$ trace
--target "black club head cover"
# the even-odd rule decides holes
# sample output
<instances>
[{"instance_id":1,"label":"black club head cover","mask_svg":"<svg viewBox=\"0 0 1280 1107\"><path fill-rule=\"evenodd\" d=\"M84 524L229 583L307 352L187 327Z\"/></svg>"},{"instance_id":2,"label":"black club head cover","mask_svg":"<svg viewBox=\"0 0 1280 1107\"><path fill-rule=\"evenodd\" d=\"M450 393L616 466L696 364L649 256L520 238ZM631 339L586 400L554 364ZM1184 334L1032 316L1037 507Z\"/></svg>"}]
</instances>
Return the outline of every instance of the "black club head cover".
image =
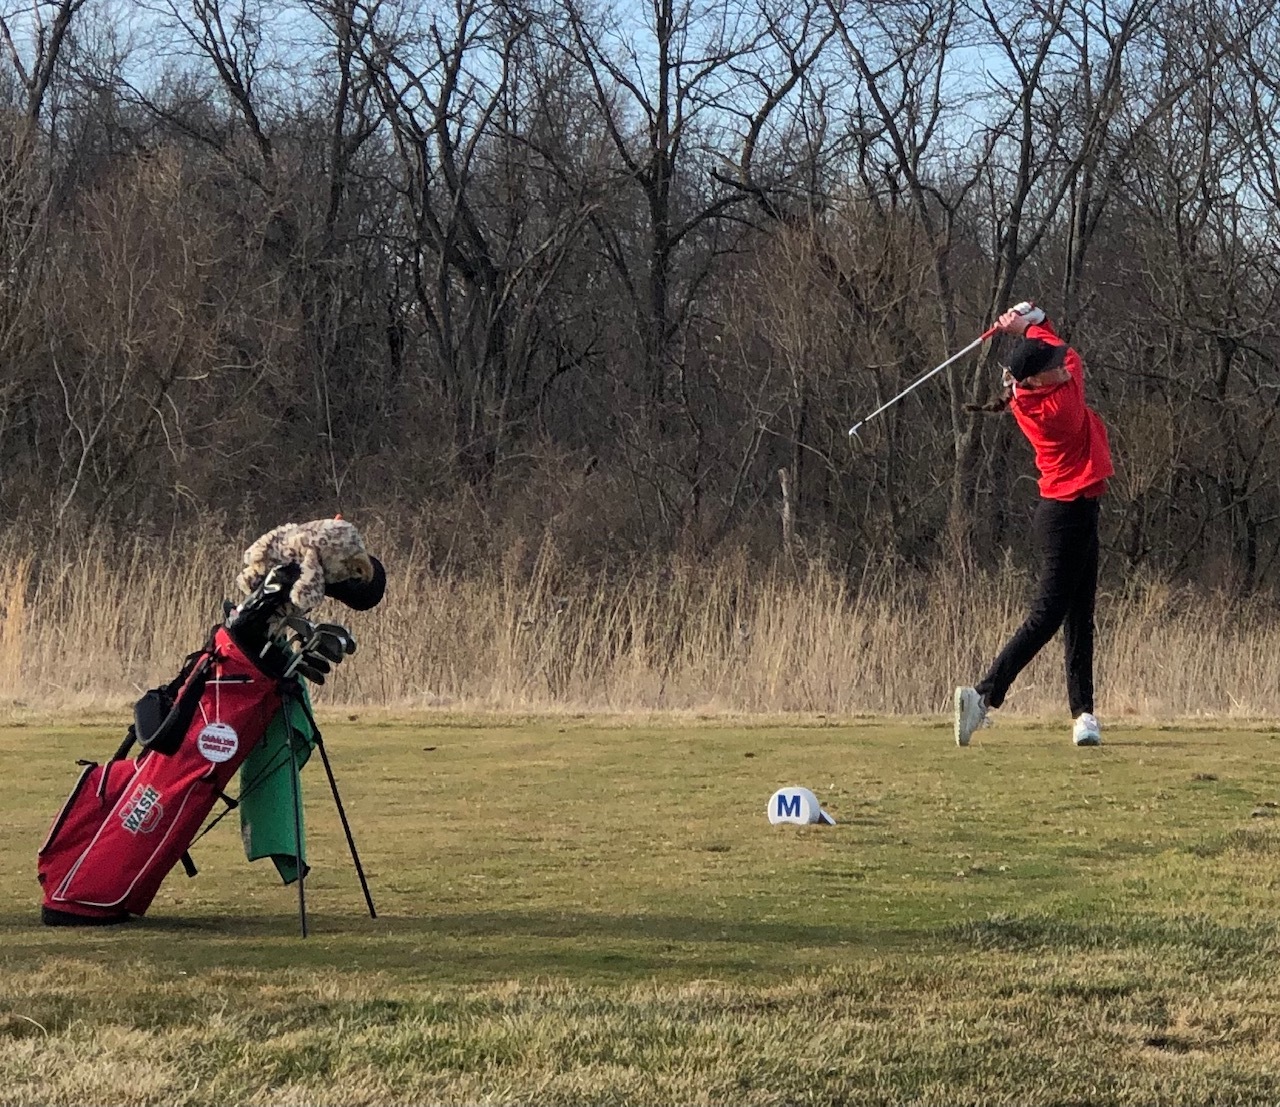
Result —
<instances>
[{"instance_id":1,"label":"black club head cover","mask_svg":"<svg viewBox=\"0 0 1280 1107\"><path fill-rule=\"evenodd\" d=\"M275 596L283 595L286 600L293 586L301 575L301 566L293 562L275 566L267 573L258 589L264 594Z\"/></svg>"},{"instance_id":2,"label":"black club head cover","mask_svg":"<svg viewBox=\"0 0 1280 1107\"><path fill-rule=\"evenodd\" d=\"M378 558L370 556L375 573L370 581L362 581L355 579L326 584L324 594L355 610L368 610L376 606L384 597L386 586L386 575L384 566Z\"/></svg>"}]
</instances>

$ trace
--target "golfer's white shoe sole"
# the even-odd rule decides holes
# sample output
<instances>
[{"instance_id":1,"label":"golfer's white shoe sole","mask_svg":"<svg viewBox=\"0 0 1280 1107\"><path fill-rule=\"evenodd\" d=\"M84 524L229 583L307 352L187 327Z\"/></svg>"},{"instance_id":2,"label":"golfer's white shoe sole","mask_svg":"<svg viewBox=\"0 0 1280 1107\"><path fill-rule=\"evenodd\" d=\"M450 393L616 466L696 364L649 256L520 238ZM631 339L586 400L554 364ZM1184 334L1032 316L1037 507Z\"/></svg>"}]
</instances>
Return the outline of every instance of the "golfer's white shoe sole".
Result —
<instances>
[{"instance_id":1,"label":"golfer's white shoe sole","mask_svg":"<svg viewBox=\"0 0 1280 1107\"><path fill-rule=\"evenodd\" d=\"M985 723L987 710L982 696L972 687L963 686L956 688L954 698L954 729L956 745L963 747L968 746L973 732Z\"/></svg>"}]
</instances>

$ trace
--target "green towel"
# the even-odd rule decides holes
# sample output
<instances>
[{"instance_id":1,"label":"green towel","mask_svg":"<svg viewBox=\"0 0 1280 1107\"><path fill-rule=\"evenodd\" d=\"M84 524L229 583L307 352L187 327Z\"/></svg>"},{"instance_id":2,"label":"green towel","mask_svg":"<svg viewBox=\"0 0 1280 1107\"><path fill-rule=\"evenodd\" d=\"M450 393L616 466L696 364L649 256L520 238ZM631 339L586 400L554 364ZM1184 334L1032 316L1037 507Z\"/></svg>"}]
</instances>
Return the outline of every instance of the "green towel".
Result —
<instances>
[{"instance_id":1,"label":"green towel","mask_svg":"<svg viewBox=\"0 0 1280 1107\"><path fill-rule=\"evenodd\" d=\"M294 700L287 699L270 723L261 741L253 748L240 768L240 807L241 835L247 857L251 862L269 856L286 885L298 878L299 861L306 867L305 822L303 817L300 773L290 764L289 741L293 732L297 770L307 763L314 745L314 731L310 721L309 695L302 685L306 708ZM297 827L294 818L295 782L299 809ZM301 842L297 830L299 825L301 829Z\"/></svg>"}]
</instances>

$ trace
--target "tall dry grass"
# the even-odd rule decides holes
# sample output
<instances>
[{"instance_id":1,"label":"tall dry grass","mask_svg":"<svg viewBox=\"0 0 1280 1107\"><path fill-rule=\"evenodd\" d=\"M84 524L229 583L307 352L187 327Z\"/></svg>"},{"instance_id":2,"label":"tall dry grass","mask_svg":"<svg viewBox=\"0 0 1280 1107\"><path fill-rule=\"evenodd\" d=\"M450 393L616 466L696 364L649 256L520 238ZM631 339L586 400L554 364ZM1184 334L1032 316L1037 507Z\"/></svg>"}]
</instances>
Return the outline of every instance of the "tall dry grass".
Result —
<instances>
[{"instance_id":1,"label":"tall dry grass","mask_svg":"<svg viewBox=\"0 0 1280 1107\"><path fill-rule=\"evenodd\" d=\"M434 568L423 546L384 537L390 574L387 602L371 613L333 607L322 614L350 624L363 648L316 694L319 704L545 711L674 711L828 714L919 714L946 711L954 683L974 680L1021 617L1031 583L1022 573L913 575L887 565L851 583L821 564L763 570L731 557L711 566L673 563L585 576L563 565L550 544L538 551L511 551L502 564L465 572ZM0 703L11 709L122 708L143 690L171 678L184 655L199 646L220 614L238 566L239 543L211 533L157 544L82 540L62 550L33 551L14 533L0 541ZM1270 716L1280 714L1280 613L1273 604L1197 594L1157 581L1138 581L1099 597L1098 710L1107 717ZM1006 709L1024 714L1061 715L1065 710L1060 646L1054 642L1020 678Z\"/></svg>"}]
</instances>

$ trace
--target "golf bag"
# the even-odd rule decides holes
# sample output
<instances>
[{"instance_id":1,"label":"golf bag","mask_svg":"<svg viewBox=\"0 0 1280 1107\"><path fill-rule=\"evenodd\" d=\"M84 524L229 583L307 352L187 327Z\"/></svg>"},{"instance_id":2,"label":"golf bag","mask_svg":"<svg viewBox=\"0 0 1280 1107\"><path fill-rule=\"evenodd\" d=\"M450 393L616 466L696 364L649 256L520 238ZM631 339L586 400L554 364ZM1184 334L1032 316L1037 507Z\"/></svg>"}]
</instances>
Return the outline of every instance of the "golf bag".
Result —
<instances>
[{"instance_id":1,"label":"golf bag","mask_svg":"<svg viewBox=\"0 0 1280 1107\"><path fill-rule=\"evenodd\" d=\"M331 664L354 650L354 641L329 632L327 639L313 634L310 649L288 650L279 636L282 622L274 616L298 568L286 565L214 629L204 648L189 656L175 680L145 694L136 706L134 722L121 746L106 764L87 763L38 852L38 878L43 890L42 918L49 925L90 925L119 922L146 912L165 877L181 860L189 875L196 873L186 851L219 798L234 807L225 790L240 765L260 741L287 698L306 706L299 672L321 684ZM142 749L134 759L126 759L135 742Z\"/></svg>"},{"instance_id":2,"label":"golf bag","mask_svg":"<svg viewBox=\"0 0 1280 1107\"><path fill-rule=\"evenodd\" d=\"M231 778L281 706L280 678L263 673L235 642L226 627L218 627L206 648L189 660L169 714L149 736L136 760L114 757L104 765L87 765L39 852L39 879L44 889L44 910L107 920L145 913L166 875L178 863Z\"/></svg>"}]
</instances>

